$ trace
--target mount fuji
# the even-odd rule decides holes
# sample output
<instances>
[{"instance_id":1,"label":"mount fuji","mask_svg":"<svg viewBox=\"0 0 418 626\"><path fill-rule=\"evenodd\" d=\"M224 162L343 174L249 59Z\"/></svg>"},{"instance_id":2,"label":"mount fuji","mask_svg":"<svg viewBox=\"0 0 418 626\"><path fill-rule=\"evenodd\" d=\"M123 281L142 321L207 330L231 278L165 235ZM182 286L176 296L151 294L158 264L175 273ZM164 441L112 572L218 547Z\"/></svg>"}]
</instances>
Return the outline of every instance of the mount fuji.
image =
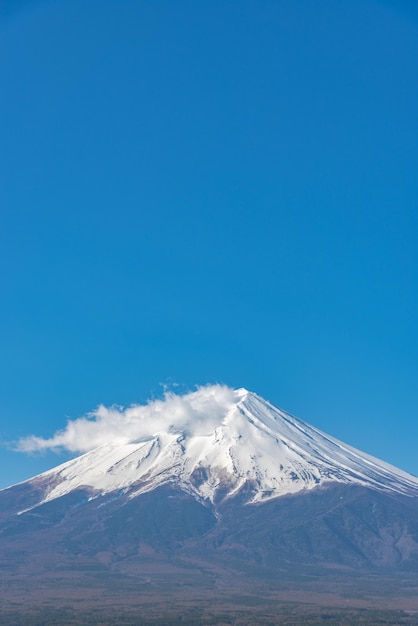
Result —
<instances>
[{"instance_id":1,"label":"mount fuji","mask_svg":"<svg viewBox=\"0 0 418 626\"><path fill-rule=\"evenodd\" d=\"M29 574L45 592L50 580L66 589L76 578L87 588L96 589L100 579L105 587L114 578L155 586L190 585L212 590L238 580L241 589L256 584L283 585L285 580L320 580L348 579L353 575L366 577L383 576L396 580L406 576L418 588L418 478L354 448L279 409L250 391L213 385L182 396L167 395L166 399L126 410L100 408L93 417L80 420L49 440L33 438L22 445L44 447L74 446L77 436L84 454L28 480L0 491L0 572L17 585Z\"/></svg>"},{"instance_id":2,"label":"mount fuji","mask_svg":"<svg viewBox=\"0 0 418 626\"><path fill-rule=\"evenodd\" d=\"M338 441L306 423L278 409L255 394L244 389L230 390L227 400L221 396L224 406L218 401L216 417L209 415L195 424L192 417L171 420L169 401L165 423L159 423L156 432L153 419L148 422L148 431L136 439L128 441L122 440L103 444L81 456L36 477L26 483L39 489L42 495L32 508L61 497L82 488L88 490L93 498L109 494L126 495L132 499L165 485L175 485L198 500L215 504L221 499L230 498L246 489L246 503L257 503L335 483L359 485L383 492L410 495L418 495L418 478ZM217 400L221 390L215 386L203 389L208 397ZM198 391L186 396L192 405L203 392Z\"/></svg>"}]
</instances>

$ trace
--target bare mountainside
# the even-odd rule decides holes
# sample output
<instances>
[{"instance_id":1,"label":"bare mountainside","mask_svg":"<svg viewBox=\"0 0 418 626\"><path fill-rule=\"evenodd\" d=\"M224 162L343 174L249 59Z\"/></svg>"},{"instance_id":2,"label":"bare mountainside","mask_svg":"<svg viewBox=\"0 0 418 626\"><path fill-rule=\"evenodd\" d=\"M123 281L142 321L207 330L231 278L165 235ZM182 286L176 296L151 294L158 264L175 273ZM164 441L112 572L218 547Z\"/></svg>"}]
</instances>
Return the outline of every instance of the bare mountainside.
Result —
<instances>
[{"instance_id":1,"label":"bare mountainside","mask_svg":"<svg viewBox=\"0 0 418 626\"><path fill-rule=\"evenodd\" d=\"M0 572L4 583L0 589L2 603L45 601L99 603L105 600L112 606L124 601L135 604L170 601L170 606L185 598L219 598L224 594L255 593L260 603L289 598L339 605L349 595L354 605L418 609L418 479L337 440L278 409L256 395L243 389L232 391L216 386L206 389L203 405L198 391L182 398L197 410L179 413L177 404L159 403L159 419L147 420L140 426L111 444L103 444L58 467L0 492ZM127 414L130 421L140 418Z\"/></svg>"}]
</instances>

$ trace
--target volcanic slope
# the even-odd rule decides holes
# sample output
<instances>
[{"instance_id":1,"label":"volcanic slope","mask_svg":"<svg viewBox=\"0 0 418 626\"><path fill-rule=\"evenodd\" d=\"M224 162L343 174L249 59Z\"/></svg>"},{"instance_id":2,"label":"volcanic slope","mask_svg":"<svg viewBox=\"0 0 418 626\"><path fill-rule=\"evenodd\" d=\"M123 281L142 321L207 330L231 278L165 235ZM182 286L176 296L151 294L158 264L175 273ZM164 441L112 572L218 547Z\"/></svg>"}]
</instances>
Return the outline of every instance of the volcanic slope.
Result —
<instances>
[{"instance_id":1,"label":"volcanic slope","mask_svg":"<svg viewBox=\"0 0 418 626\"><path fill-rule=\"evenodd\" d=\"M36 446L68 445L76 439L86 453L33 478L0 491L0 578L8 583L0 587L0 602L49 602L102 603L105 596L113 606L127 603L127 589L133 604L164 598L206 597L215 603L222 589L228 597L249 592L276 602L277 594L295 593L345 603L346 594L368 606L406 607L418 611L418 478L349 446L278 409L255 394L242 389L232 390L215 384L182 396L171 395L142 407L109 410L101 407L93 417L81 418L49 440L35 439Z\"/></svg>"},{"instance_id":2,"label":"volcanic slope","mask_svg":"<svg viewBox=\"0 0 418 626\"><path fill-rule=\"evenodd\" d=\"M28 509L82 489L90 493L90 498L111 493L136 497L165 485L175 486L199 500L214 503L237 494L245 487L247 502L257 503L335 483L363 486L383 492L410 495L418 495L418 478L341 442L279 409L255 394L244 389L229 390L216 385L201 389L185 396L191 406L198 403L203 392L216 403L215 418L211 410L211 402L206 404L207 420L200 414L197 426L192 412L179 420L177 404L171 407L170 400L160 406L164 420L150 420L142 426L140 438L121 439L101 445L80 456L25 482L39 494Z\"/></svg>"}]
</instances>

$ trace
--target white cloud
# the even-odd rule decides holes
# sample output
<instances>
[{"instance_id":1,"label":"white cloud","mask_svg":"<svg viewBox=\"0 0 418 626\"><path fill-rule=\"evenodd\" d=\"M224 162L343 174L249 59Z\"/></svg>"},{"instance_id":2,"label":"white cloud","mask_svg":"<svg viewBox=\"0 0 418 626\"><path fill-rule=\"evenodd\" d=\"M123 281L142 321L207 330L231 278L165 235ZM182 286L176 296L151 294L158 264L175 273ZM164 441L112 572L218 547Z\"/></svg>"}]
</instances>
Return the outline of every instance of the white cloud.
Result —
<instances>
[{"instance_id":1,"label":"white cloud","mask_svg":"<svg viewBox=\"0 0 418 626\"><path fill-rule=\"evenodd\" d=\"M21 439L17 442L16 449L23 452L32 452L46 450L67 450L74 453L86 452L106 443L118 441L125 442L138 440L164 430L185 430L194 434L204 434L212 431L220 423L227 412L239 399L235 390L223 385L209 385L200 387L196 391L183 395L177 395L171 392L165 393L164 399L151 401L144 405L134 405L127 408L115 407L108 408L101 405L94 411L85 416L68 422L65 428L56 432L52 437L47 439L33 435Z\"/></svg>"}]
</instances>

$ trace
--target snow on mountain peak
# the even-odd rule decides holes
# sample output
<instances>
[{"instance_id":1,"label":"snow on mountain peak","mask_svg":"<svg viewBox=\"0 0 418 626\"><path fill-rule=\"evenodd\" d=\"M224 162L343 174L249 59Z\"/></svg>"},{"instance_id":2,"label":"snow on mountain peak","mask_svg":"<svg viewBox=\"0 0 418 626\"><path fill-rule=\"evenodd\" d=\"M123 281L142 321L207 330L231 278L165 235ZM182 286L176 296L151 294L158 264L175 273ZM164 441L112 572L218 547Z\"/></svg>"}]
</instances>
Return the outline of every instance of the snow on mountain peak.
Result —
<instances>
[{"instance_id":1,"label":"snow on mountain peak","mask_svg":"<svg viewBox=\"0 0 418 626\"><path fill-rule=\"evenodd\" d=\"M213 501L222 493L224 497L231 497L247 486L249 502L258 502L333 482L365 485L379 490L418 494L418 479L373 457L359 451L333 438L304 422L278 409L255 394L242 388L235 390L219 385L211 385L182 396L167 394L164 400L156 400L145 406L136 406L125 409L99 407L94 415L68 424L66 430L58 433L50 440L39 440L50 447L65 446L71 450L77 434L79 445L90 435L90 448L87 453L33 479L47 486L43 502L54 499L79 488L89 488L94 495L113 492L127 491L134 497L168 483L173 483L198 498Z\"/></svg>"}]
</instances>

